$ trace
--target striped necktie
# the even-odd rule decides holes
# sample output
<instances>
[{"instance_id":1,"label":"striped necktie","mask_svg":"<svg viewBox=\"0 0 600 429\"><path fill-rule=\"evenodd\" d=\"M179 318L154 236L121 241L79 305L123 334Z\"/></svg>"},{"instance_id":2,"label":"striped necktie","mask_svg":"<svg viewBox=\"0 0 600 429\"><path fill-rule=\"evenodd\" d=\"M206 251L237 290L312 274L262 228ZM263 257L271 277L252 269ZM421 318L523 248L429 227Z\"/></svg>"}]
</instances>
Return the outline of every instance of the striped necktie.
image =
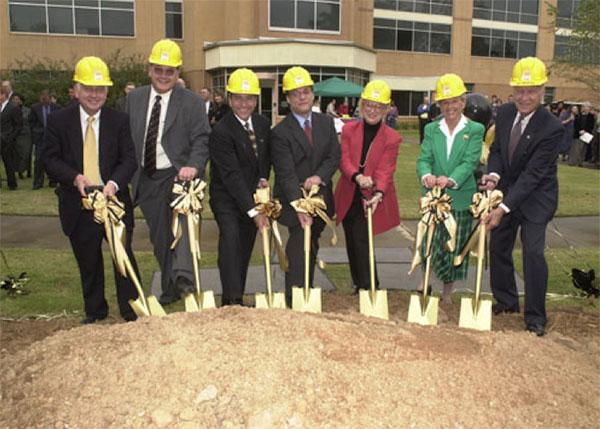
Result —
<instances>
[{"instance_id":1,"label":"striped necktie","mask_svg":"<svg viewBox=\"0 0 600 429\"><path fill-rule=\"evenodd\" d=\"M254 132L250 127L249 122L244 122L244 127L248 135L255 156L258 156L257 149L256 137Z\"/></svg>"},{"instance_id":2,"label":"striped necktie","mask_svg":"<svg viewBox=\"0 0 600 429\"><path fill-rule=\"evenodd\" d=\"M156 149L160 118L162 96L158 95L155 98L155 102L152 109L146 135L144 155L144 171L150 178L156 171Z\"/></svg>"}]
</instances>

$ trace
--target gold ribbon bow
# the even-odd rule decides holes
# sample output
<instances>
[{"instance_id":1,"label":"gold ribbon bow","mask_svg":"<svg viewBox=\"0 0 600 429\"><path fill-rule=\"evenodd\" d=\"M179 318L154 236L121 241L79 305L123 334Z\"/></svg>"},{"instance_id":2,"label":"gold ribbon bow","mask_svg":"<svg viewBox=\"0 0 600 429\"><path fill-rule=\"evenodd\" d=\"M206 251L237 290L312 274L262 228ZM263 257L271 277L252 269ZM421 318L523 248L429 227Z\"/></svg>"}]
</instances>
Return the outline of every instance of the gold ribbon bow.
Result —
<instances>
[{"instance_id":1,"label":"gold ribbon bow","mask_svg":"<svg viewBox=\"0 0 600 429\"><path fill-rule=\"evenodd\" d=\"M278 256L280 267L284 272L288 272L288 263L279 229L277 219L281 216L282 206L278 199L271 199L270 188L266 188L259 188L254 195L254 200L256 204L255 208L257 212L266 216L270 220L276 249Z\"/></svg>"},{"instance_id":2,"label":"gold ribbon bow","mask_svg":"<svg viewBox=\"0 0 600 429\"><path fill-rule=\"evenodd\" d=\"M499 206L503 199L503 193L497 189L492 191L483 191L473 195L472 202L470 210L474 218L479 220L478 222L471 232L467 241L460 253L454 258L453 264L457 266L461 264L468 253L470 252L472 256L477 257L477 251L479 240L478 228L486 228L482 221L491 211Z\"/></svg>"},{"instance_id":3,"label":"gold ribbon bow","mask_svg":"<svg viewBox=\"0 0 600 429\"><path fill-rule=\"evenodd\" d=\"M82 204L85 209L89 210L93 210L94 221L99 224L103 224L105 229L107 239L112 256L116 266L123 277L127 277L126 261L128 257L124 246L125 236L125 226L122 220L125 214L125 205L114 196L107 199L100 190L95 190L82 199Z\"/></svg>"},{"instance_id":4,"label":"gold ribbon bow","mask_svg":"<svg viewBox=\"0 0 600 429\"><path fill-rule=\"evenodd\" d=\"M454 251L456 244L457 224L451 212L451 207L452 199L449 195L444 193L438 186L427 192L425 196L420 198L420 212L422 215L417 227L417 235L415 241L415 247L409 275L413 272L415 268L421 264L422 259L420 249L430 227L435 228L436 224L443 223L450 237L445 246L447 251ZM431 248L426 248L426 256L430 256Z\"/></svg>"},{"instance_id":5,"label":"gold ribbon bow","mask_svg":"<svg viewBox=\"0 0 600 429\"><path fill-rule=\"evenodd\" d=\"M176 196L169 206L173 209L172 229L174 240L170 248L175 249L183 234L182 228L179 222L179 215L191 216L193 228L188 233L190 237L190 245L192 250L192 254L199 259L200 257L200 246L199 248L201 213L203 209L204 189L207 185L203 180L197 178L190 181L180 182L176 182L173 187L173 192Z\"/></svg>"},{"instance_id":6,"label":"gold ribbon bow","mask_svg":"<svg viewBox=\"0 0 600 429\"><path fill-rule=\"evenodd\" d=\"M302 189L303 197L290 203L297 212L308 214L312 216L318 216L332 229L333 235L330 243L334 246L337 242L337 238L334 221L326 214L327 206L322 196L318 195L319 187L318 185L313 185L308 193L303 187Z\"/></svg>"}]
</instances>

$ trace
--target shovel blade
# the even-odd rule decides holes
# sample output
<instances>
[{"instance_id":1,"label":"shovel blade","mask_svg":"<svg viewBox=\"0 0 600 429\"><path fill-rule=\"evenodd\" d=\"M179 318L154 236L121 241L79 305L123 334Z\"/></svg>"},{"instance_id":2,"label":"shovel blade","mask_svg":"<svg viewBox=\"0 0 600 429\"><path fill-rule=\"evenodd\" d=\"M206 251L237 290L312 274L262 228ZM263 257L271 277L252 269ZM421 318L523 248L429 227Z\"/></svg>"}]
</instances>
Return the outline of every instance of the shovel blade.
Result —
<instances>
[{"instance_id":1,"label":"shovel blade","mask_svg":"<svg viewBox=\"0 0 600 429\"><path fill-rule=\"evenodd\" d=\"M463 328L472 329L483 331L491 331L492 313L492 304L491 300L480 300L477 312L474 312L473 302L472 298L463 297L461 300L461 304L459 320L459 327Z\"/></svg>"},{"instance_id":2,"label":"shovel blade","mask_svg":"<svg viewBox=\"0 0 600 429\"><path fill-rule=\"evenodd\" d=\"M273 301L271 307L269 304L268 295L265 293L255 293L255 307L258 309L266 309L273 308L282 309L286 309L285 296L281 291L277 293L273 293Z\"/></svg>"},{"instance_id":3,"label":"shovel blade","mask_svg":"<svg viewBox=\"0 0 600 429\"><path fill-rule=\"evenodd\" d=\"M188 312L199 312L201 308L199 308L195 297L193 293L188 293L184 298L185 307L185 311Z\"/></svg>"},{"instance_id":4,"label":"shovel blade","mask_svg":"<svg viewBox=\"0 0 600 429\"><path fill-rule=\"evenodd\" d=\"M411 295L408 317L408 323L416 323L425 326L435 326L438 322L438 314L439 298L431 296L427 300L427 304L425 309L423 309L422 302L422 297L418 295Z\"/></svg>"},{"instance_id":5,"label":"shovel blade","mask_svg":"<svg viewBox=\"0 0 600 429\"><path fill-rule=\"evenodd\" d=\"M150 316L149 311L148 313L147 309L139 298L135 300L132 299L128 301L135 314L139 317L143 317Z\"/></svg>"},{"instance_id":6,"label":"shovel blade","mask_svg":"<svg viewBox=\"0 0 600 429\"><path fill-rule=\"evenodd\" d=\"M150 314L150 315L160 317L166 316L166 312L165 311L161 305L158 300L154 295L149 295L146 299L148 306Z\"/></svg>"},{"instance_id":7,"label":"shovel blade","mask_svg":"<svg viewBox=\"0 0 600 429\"><path fill-rule=\"evenodd\" d=\"M306 299L305 289L298 287L292 287L292 308L294 311L315 313L321 313L322 309L321 300L321 288L310 288L308 291L308 299Z\"/></svg>"},{"instance_id":8,"label":"shovel blade","mask_svg":"<svg viewBox=\"0 0 600 429\"><path fill-rule=\"evenodd\" d=\"M359 292L359 305L360 313L369 317L375 317L387 320L389 319L388 309L387 290L377 290L373 296L373 298L370 290L361 289Z\"/></svg>"},{"instance_id":9,"label":"shovel blade","mask_svg":"<svg viewBox=\"0 0 600 429\"><path fill-rule=\"evenodd\" d=\"M212 290L206 290L200 292L196 294L196 300L201 310L212 309L216 308L214 293Z\"/></svg>"}]
</instances>

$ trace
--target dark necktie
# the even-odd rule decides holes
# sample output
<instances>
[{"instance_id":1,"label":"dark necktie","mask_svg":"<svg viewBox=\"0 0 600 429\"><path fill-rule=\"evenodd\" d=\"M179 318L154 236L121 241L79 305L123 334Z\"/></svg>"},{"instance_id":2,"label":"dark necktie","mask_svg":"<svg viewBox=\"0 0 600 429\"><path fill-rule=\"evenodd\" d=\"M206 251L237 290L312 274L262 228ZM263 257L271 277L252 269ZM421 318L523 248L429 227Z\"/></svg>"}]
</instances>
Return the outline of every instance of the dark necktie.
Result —
<instances>
[{"instance_id":1,"label":"dark necktie","mask_svg":"<svg viewBox=\"0 0 600 429\"><path fill-rule=\"evenodd\" d=\"M248 135L254 155L258 156L257 152L257 148L256 137L254 132L250 127L249 122L244 122L244 127Z\"/></svg>"},{"instance_id":2,"label":"dark necktie","mask_svg":"<svg viewBox=\"0 0 600 429\"><path fill-rule=\"evenodd\" d=\"M43 105L43 121L44 129L47 125L48 107L48 106Z\"/></svg>"},{"instance_id":3,"label":"dark necktie","mask_svg":"<svg viewBox=\"0 0 600 429\"><path fill-rule=\"evenodd\" d=\"M522 124L523 116L519 114L518 119L513 128L511 132L510 137L508 149L508 153L509 165L512 161L513 155L515 151L521 137L522 133Z\"/></svg>"},{"instance_id":4,"label":"dark necktie","mask_svg":"<svg viewBox=\"0 0 600 429\"><path fill-rule=\"evenodd\" d=\"M156 148L159 126L161 107L161 96L157 95L155 98L155 102L152 109L146 135L144 157L144 170L148 176L152 176L156 171Z\"/></svg>"},{"instance_id":5,"label":"dark necktie","mask_svg":"<svg viewBox=\"0 0 600 429\"><path fill-rule=\"evenodd\" d=\"M312 128L311 125L310 120L306 119L304 123L304 131L309 142L312 147L313 144Z\"/></svg>"}]
</instances>

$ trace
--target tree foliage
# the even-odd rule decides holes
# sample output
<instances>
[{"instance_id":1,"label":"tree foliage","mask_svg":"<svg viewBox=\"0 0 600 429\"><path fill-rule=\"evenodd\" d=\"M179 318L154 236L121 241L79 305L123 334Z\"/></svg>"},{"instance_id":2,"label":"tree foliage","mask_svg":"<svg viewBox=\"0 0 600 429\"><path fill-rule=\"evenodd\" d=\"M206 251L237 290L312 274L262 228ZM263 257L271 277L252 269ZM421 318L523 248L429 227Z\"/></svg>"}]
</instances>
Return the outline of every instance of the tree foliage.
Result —
<instances>
[{"instance_id":1,"label":"tree foliage","mask_svg":"<svg viewBox=\"0 0 600 429\"><path fill-rule=\"evenodd\" d=\"M581 0L571 20L572 24L571 32L567 40L566 48L555 55L551 70L558 76L577 82L583 83L596 93L600 92L600 0ZM556 7L548 4L548 12L553 18L553 24L555 31L561 29L564 19L560 17Z\"/></svg>"},{"instance_id":2,"label":"tree foliage","mask_svg":"<svg viewBox=\"0 0 600 429\"><path fill-rule=\"evenodd\" d=\"M57 97L58 103L64 106L69 102L68 89L71 84L75 65L79 58L73 58L70 62L48 58L33 58L25 55L24 58L15 61L7 72L3 74L3 79L11 80L14 91L23 95L27 105L36 103L42 90L47 89ZM137 86L147 84L149 80L147 73L147 61L141 54L123 55L121 51L117 50L104 59L108 66L113 85L110 89L107 104L112 106L116 100L124 95L122 90L128 81L134 82Z\"/></svg>"}]
</instances>

